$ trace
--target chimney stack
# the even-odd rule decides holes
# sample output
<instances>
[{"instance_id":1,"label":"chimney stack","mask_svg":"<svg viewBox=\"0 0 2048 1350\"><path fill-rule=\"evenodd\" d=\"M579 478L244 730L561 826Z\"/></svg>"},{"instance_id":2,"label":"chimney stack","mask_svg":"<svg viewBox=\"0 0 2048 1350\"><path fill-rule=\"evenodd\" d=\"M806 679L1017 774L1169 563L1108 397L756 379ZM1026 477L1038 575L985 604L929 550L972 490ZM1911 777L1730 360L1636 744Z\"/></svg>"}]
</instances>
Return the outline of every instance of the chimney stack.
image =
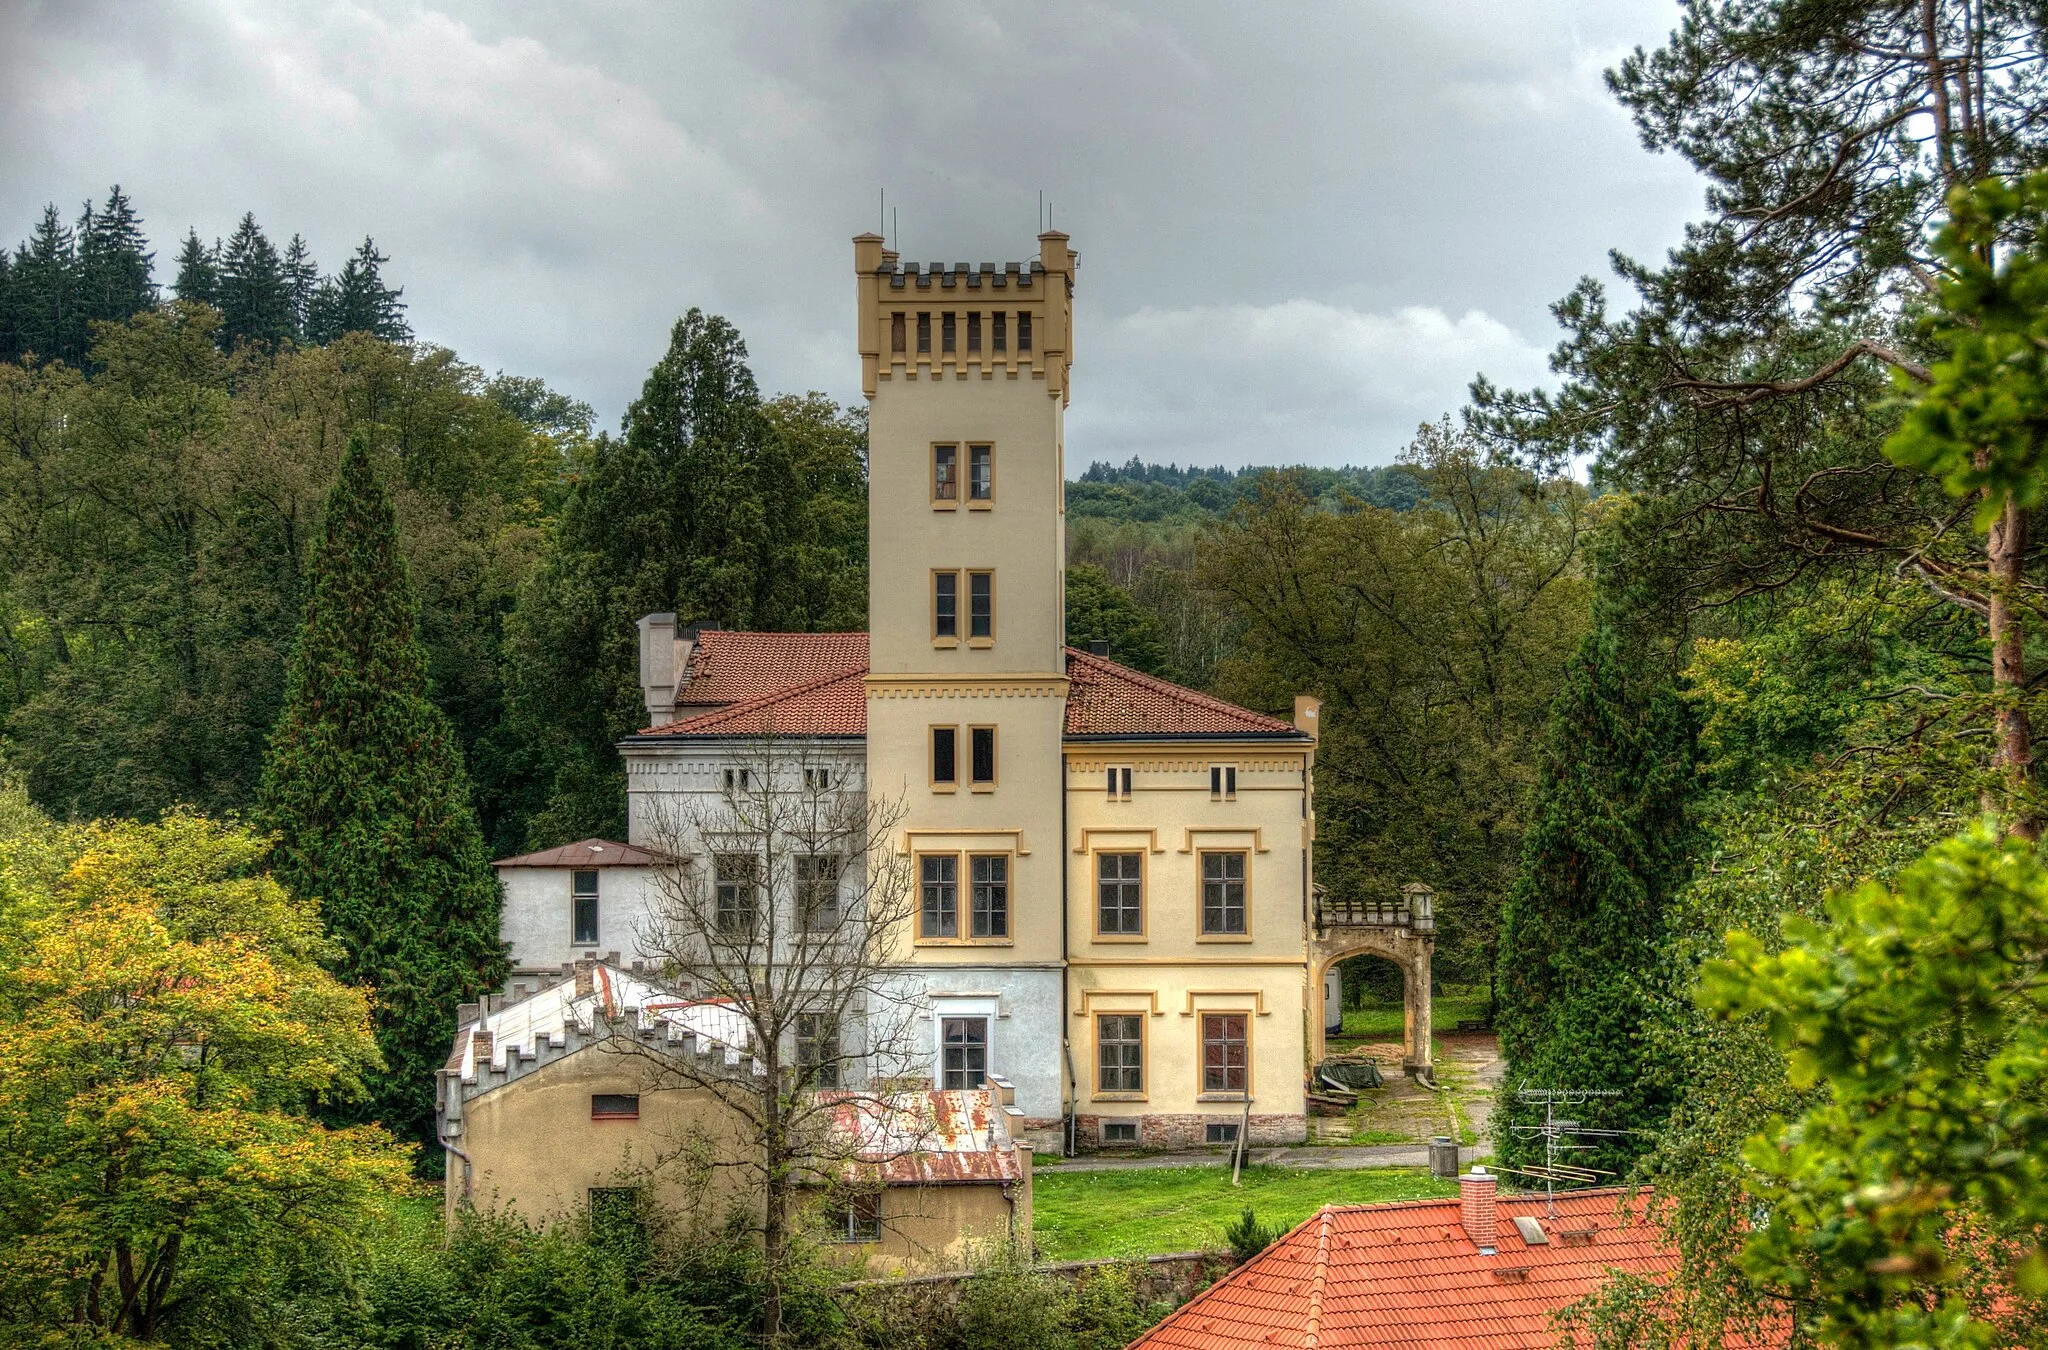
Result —
<instances>
[{"instance_id":1,"label":"chimney stack","mask_svg":"<svg viewBox=\"0 0 2048 1350\"><path fill-rule=\"evenodd\" d=\"M1470 1172L1460 1177L1461 1222L1465 1232L1483 1255L1494 1255L1496 1250L1496 1177L1488 1173L1484 1167L1475 1165Z\"/></svg>"},{"instance_id":2,"label":"chimney stack","mask_svg":"<svg viewBox=\"0 0 2048 1350\"><path fill-rule=\"evenodd\" d=\"M1293 723L1296 729L1312 738L1319 737L1319 719L1321 700L1316 696L1305 694L1295 694L1294 701Z\"/></svg>"},{"instance_id":3,"label":"chimney stack","mask_svg":"<svg viewBox=\"0 0 2048 1350\"><path fill-rule=\"evenodd\" d=\"M595 989L594 971L595 961L586 958L576 961L574 971L574 996L579 998L591 995Z\"/></svg>"},{"instance_id":4,"label":"chimney stack","mask_svg":"<svg viewBox=\"0 0 2048 1350\"><path fill-rule=\"evenodd\" d=\"M638 620L639 640L639 676L650 725L657 725L674 720L674 699L676 686L689 656L678 641L675 613L656 613L643 616Z\"/></svg>"}]
</instances>

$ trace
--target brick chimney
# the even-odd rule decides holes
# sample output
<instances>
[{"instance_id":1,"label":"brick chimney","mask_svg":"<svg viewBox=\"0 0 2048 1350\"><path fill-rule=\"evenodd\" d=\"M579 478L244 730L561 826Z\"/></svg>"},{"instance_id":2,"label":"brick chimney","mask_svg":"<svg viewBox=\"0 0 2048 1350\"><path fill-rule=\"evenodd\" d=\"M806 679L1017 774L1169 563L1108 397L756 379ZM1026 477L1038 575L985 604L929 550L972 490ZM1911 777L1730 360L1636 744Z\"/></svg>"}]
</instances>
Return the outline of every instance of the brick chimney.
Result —
<instances>
[{"instance_id":1,"label":"brick chimney","mask_svg":"<svg viewBox=\"0 0 2048 1350\"><path fill-rule=\"evenodd\" d=\"M472 1046L476 1062L479 1070L486 1068L494 1055L494 1032L480 1027L472 1032Z\"/></svg>"},{"instance_id":2,"label":"brick chimney","mask_svg":"<svg viewBox=\"0 0 2048 1350\"><path fill-rule=\"evenodd\" d=\"M588 958L576 960L574 967L574 996L580 998L592 994L595 989L594 968L596 963Z\"/></svg>"},{"instance_id":3,"label":"brick chimney","mask_svg":"<svg viewBox=\"0 0 2048 1350\"><path fill-rule=\"evenodd\" d=\"M1483 1166L1474 1166L1470 1172L1460 1177L1461 1222L1465 1232L1485 1256L1496 1252L1496 1177L1488 1173Z\"/></svg>"}]
</instances>

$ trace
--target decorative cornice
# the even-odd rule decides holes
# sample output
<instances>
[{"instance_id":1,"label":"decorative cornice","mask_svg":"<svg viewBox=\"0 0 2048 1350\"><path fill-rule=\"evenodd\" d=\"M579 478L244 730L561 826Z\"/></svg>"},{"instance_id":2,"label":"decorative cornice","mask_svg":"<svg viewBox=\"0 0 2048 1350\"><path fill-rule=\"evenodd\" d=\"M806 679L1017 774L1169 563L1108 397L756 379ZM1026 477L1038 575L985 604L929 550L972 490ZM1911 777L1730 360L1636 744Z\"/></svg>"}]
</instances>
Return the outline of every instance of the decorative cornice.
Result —
<instances>
[{"instance_id":1,"label":"decorative cornice","mask_svg":"<svg viewBox=\"0 0 2048 1350\"><path fill-rule=\"evenodd\" d=\"M870 675L865 680L869 699L1032 697L1066 698L1069 682L1065 675L1040 675L945 676L925 674L901 675Z\"/></svg>"}]
</instances>

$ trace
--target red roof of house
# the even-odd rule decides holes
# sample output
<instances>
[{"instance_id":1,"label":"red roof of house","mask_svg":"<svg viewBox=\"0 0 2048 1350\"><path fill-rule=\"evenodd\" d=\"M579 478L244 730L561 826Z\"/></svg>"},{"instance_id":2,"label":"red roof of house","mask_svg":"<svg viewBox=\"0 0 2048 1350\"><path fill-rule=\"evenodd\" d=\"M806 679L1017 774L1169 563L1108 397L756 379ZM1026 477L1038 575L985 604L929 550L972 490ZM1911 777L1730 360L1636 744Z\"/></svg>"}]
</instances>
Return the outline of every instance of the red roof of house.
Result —
<instances>
[{"instance_id":1,"label":"red roof of house","mask_svg":"<svg viewBox=\"0 0 2048 1350\"><path fill-rule=\"evenodd\" d=\"M588 869L617 866L646 866L662 861L659 855L629 844L593 838L540 851L497 860L492 865L498 867L520 867Z\"/></svg>"},{"instance_id":2,"label":"red roof of house","mask_svg":"<svg viewBox=\"0 0 2048 1350\"><path fill-rule=\"evenodd\" d=\"M1641 1200L1630 1201L1616 1188L1561 1193L1552 1219L1543 1196L1500 1196L1496 1202L1496 1254L1484 1256L1462 1226L1460 1199L1325 1208L1133 1342L1130 1350L1325 1350L1335 1347L1469 1347L1473 1350L1550 1349L1560 1342L1551 1314L1594 1290L1611 1270L1662 1276L1676 1265L1676 1257L1644 1215ZM1532 1246L1517 1232L1515 1217L1536 1219L1548 1242Z\"/></svg>"},{"instance_id":3,"label":"red roof of house","mask_svg":"<svg viewBox=\"0 0 2048 1350\"><path fill-rule=\"evenodd\" d=\"M786 633L714 630L699 632L689 660L690 680L675 692L677 708L743 703L833 674L865 673L868 665L868 637L866 633Z\"/></svg>"},{"instance_id":4,"label":"red roof of house","mask_svg":"<svg viewBox=\"0 0 2048 1350\"><path fill-rule=\"evenodd\" d=\"M677 720L643 730L642 735L759 735L766 727L782 735L865 736L865 677L869 669L866 633L802 634L710 631L701 634L690 661L692 679L677 691ZM1089 737L1301 736L1292 724L1150 676L1083 650L1067 648L1066 671L1070 681L1064 734Z\"/></svg>"}]
</instances>

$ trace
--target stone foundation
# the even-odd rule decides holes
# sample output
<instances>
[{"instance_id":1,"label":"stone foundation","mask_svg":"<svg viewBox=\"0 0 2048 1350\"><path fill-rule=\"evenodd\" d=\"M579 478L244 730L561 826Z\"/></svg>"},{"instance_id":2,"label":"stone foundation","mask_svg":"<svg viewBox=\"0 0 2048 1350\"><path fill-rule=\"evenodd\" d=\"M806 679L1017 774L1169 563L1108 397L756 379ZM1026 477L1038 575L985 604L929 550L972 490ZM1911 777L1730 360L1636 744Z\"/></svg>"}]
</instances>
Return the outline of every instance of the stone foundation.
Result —
<instances>
[{"instance_id":1,"label":"stone foundation","mask_svg":"<svg viewBox=\"0 0 2048 1350\"><path fill-rule=\"evenodd\" d=\"M1113 1152L1126 1147L1175 1151L1228 1147L1207 1142L1207 1127L1212 1124L1237 1125L1244 1119L1238 1113L1193 1114L1154 1113L1135 1116L1087 1114L1077 1115L1077 1148L1082 1152ZM1249 1118L1250 1146L1269 1147L1304 1143L1309 1133L1306 1114L1252 1114ZM1104 1121L1115 1123L1136 1122L1139 1136L1135 1143L1103 1144L1100 1129Z\"/></svg>"}]
</instances>

